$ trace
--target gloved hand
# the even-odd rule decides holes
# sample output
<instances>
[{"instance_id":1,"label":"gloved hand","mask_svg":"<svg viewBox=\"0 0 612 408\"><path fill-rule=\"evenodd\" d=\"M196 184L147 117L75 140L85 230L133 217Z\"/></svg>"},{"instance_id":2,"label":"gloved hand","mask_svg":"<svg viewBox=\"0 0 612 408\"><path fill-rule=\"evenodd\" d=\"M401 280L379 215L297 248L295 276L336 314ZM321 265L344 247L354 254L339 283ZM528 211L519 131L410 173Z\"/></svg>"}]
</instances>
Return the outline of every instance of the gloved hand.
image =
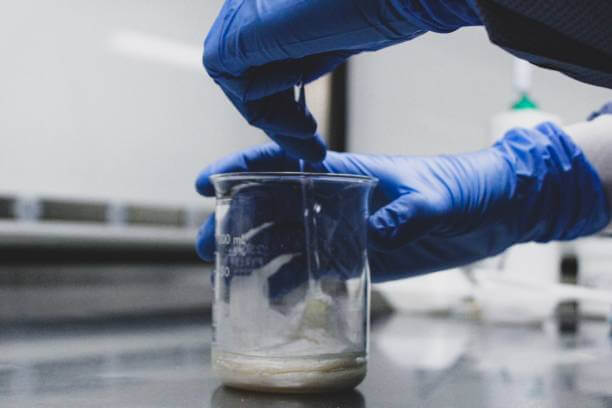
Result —
<instances>
[{"instance_id":1,"label":"gloved hand","mask_svg":"<svg viewBox=\"0 0 612 408\"><path fill-rule=\"evenodd\" d=\"M249 123L263 130L291 156L319 162L325 155L325 144L316 132L316 122L306 106L303 91L298 102L294 96L294 85L308 83L331 71L350 56L363 51L371 51L409 40L427 31L449 32L464 26L482 24L467 0L311 0L307 1L287 0L226 0L205 41L203 61L207 71Z\"/></svg>"},{"instance_id":2,"label":"gloved hand","mask_svg":"<svg viewBox=\"0 0 612 408\"><path fill-rule=\"evenodd\" d=\"M609 102L601 107L599 110L592 113L591 114L588 118L589 121L591 121L602 115L607 114L612 114L612 102Z\"/></svg>"},{"instance_id":3,"label":"gloved hand","mask_svg":"<svg viewBox=\"0 0 612 408\"><path fill-rule=\"evenodd\" d=\"M553 240L567 240L597 232L609 223L610 211L599 177L581 151L561 129L550 123L545 123L532 130L518 128L509 132L491 148L470 154L424 157L345 154L330 152L324 162L307 165L306 171L366 175L378 178L379 182L373 196L373 212L368 221L369 258L373 281L378 282L459 266L498 254L513 244L530 241L545 242ZM297 171L298 164L275 145L266 145L239 153L215 163L202 172L196 183L197 191L206 196L213 196L215 192L208 176L219 173L247 171ZM202 228L197 240L197 251L203 259L212 260L214 252L214 221L208 220Z\"/></svg>"}]
</instances>

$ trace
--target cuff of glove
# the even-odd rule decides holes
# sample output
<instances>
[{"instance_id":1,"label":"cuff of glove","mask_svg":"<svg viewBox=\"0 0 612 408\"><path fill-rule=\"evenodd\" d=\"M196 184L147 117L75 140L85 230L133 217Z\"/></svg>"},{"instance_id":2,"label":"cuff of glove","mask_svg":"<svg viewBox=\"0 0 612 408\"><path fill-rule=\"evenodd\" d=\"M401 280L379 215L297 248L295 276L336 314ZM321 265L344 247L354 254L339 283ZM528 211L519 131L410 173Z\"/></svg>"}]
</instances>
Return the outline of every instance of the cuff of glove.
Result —
<instances>
[{"instance_id":1,"label":"cuff of glove","mask_svg":"<svg viewBox=\"0 0 612 408\"><path fill-rule=\"evenodd\" d=\"M525 242L529 241L544 242L555 240L568 240L598 232L605 228L610 222L610 211L605 191L598 174L580 149L564 131L551 123L544 123L533 129L512 129L494 146L512 168L516 177L514 196L519 200L524 211L517 226L518 242Z\"/></svg>"},{"instance_id":2,"label":"cuff of glove","mask_svg":"<svg viewBox=\"0 0 612 408\"><path fill-rule=\"evenodd\" d=\"M592 115L589 121L569 126L565 128L566 132L571 135L573 139L581 148L591 164L597 172L604 189L607 194L608 204L612 206L612 103L610 103L595 114ZM610 224L605 232L612 232L612 224Z\"/></svg>"}]
</instances>

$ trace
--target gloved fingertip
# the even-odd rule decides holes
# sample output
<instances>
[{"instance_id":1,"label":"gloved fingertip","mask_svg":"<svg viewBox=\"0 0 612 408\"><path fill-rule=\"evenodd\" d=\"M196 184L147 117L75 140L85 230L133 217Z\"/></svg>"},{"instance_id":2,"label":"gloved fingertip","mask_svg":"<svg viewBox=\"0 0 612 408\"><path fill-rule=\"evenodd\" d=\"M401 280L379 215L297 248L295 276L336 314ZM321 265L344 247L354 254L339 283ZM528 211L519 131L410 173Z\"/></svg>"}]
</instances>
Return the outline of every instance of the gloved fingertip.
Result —
<instances>
[{"instance_id":1,"label":"gloved fingertip","mask_svg":"<svg viewBox=\"0 0 612 408\"><path fill-rule=\"evenodd\" d=\"M319 163L325 159L327 151L327 146L319 135L315 134L312 138L304 139L274 135L269 135L271 139L278 143L289 156L298 159L302 159L310 163Z\"/></svg>"},{"instance_id":2,"label":"gloved fingertip","mask_svg":"<svg viewBox=\"0 0 612 408\"><path fill-rule=\"evenodd\" d=\"M196 180L195 185L196 191L200 194L207 197L212 197L215 195L215 191L214 187L209 178L210 175L206 172L203 172Z\"/></svg>"},{"instance_id":3,"label":"gloved fingertip","mask_svg":"<svg viewBox=\"0 0 612 408\"><path fill-rule=\"evenodd\" d=\"M374 213L368 220L368 245L374 249L381 251L389 250L393 243L392 230L387 226L381 224L382 218Z\"/></svg>"},{"instance_id":4,"label":"gloved fingertip","mask_svg":"<svg viewBox=\"0 0 612 408\"><path fill-rule=\"evenodd\" d=\"M214 261L215 255L215 216L213 213L206 221L202 226L198 232L195 249L199 257L205 261L210 262Z\"/></svg>"},{"instance_id":5,"label":"gloved fingertip","mask_svg":"<svg viewBox=\"0 0 612 408\"><path fill-rule=\"evenodd\" d=\"M590 115L586 120L591 121L603 115L608 114L612 114L612 102L609 102L606 104L601 108L599 110L592 113Z\"/></svg>"},{"instance_id":6,"label":"gloved fingertip","mask_svg":"<svg viewBox=\"0 0 612 408\"><path fill-rule=\"evenodd\" d=\"M318 163L322 162L325 158L327 153L327 147L325 143L316 139L314 144L312 144L309 149L303 151L299 157L297 150L293 156L289 151L288 153L294 157L302 159L307 162L312 163Z\"/></svg>"},{"instance_id":7,"label":"gloved fingertip","mask_svg":"<svg viewBox=\"0 0 612 408\"><path fill-rule=\"evenodd\" d=\"M444 203L441 203L433 197L426 198L414 193L402 195L392 202L376 211L368 220L368 236L369 244L375 249L386 251L398 249L418 239L427 234L439 225L445 217L445 210Z\"/></svg>"}]
</instances>

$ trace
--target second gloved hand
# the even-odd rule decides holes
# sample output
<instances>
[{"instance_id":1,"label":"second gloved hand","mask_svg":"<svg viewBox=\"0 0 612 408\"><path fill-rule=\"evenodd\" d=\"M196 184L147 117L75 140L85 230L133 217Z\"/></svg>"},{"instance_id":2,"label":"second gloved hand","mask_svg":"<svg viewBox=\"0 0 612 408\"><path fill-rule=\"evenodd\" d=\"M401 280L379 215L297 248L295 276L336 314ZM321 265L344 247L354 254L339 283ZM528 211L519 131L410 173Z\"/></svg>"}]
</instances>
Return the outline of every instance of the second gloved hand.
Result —
<instances>
[{"instance_id":1,"label":"second gloved hand","mask_svg":"<svg viewBox=\"0 0 612 408\"><path fill-rule=\"evenodd\" d=\"M514 129L491 148L471 154L425 157L344 154L331 152L322 163L308 165L305 171L366 175L378 178L379 182L373 197L373 213L369 219L369 258L373 281L385 281L459 266L497 254L514 244L529 241L567 240L594 233L606 226L610 219L608 203L598 176L581 151L562 130L551 124L543 124L534 129ZM208 178L217 173L249 171L298 171L298 163L275 145L265 145L228 157L207 168L198 178L197 189L204 196L214 196L214 189ZM214 222L211 218L203 227L197 241L198 254L205 259L212 260L214 253Z\"/></svg>"},{"instance_id":2,"label":"second gloved hand","mask_svg":"<svg viewBox=\"0 0 612 408\"><path fill-rule=\"evenodd\" d=\"M325 156L325 145L316 132L316 122L303 101L295 101L294 86L307 83L331 71L350 56L363 51L371 51L409 40L427 31L450 32L463 26L480 24L479 18L466 0L310 0L306 1L286 0L226 0L205 41L204 52L204 64L209 74L221 87L226 95L249 123L263 130L292 156L318 162Z\"/></svg>"}]
</instances>

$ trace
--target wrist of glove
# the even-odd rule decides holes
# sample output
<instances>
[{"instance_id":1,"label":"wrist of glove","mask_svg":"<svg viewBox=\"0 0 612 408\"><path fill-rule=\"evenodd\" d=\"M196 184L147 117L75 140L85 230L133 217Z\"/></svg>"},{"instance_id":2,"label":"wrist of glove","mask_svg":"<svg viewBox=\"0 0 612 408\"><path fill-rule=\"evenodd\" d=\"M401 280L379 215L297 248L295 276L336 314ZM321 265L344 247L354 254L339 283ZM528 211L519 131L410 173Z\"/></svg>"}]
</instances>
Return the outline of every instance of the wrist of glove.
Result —
<instances>
[{"instance_id":1,"label":"wrist of glove","mask_svg":"<svg viewBox=\"0 0 612 408\"><path fill-rule=\"evenodd\" d=\"M516 243L529 241L544 242L555 240L568 240L592 234L604 228L610 221L610 212L605 193L598 175L581 150L561 129L551 123L544 123L532 130L524 129L516 129L509 132L491 148L508 164L514 176L514 181L508 186L518 210L512 220L513 225L507 224L507 229L514 237Z\"/></svg>"}]
</instances>

